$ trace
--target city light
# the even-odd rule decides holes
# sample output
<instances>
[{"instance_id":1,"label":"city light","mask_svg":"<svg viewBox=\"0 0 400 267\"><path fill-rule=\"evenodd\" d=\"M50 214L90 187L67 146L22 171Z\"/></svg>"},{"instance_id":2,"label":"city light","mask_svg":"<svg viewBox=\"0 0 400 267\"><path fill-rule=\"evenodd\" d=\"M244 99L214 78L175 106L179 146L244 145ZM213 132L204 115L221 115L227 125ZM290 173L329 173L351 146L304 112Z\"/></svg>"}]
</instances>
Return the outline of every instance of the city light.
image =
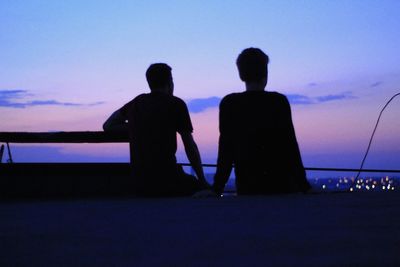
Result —
<instances>
[{"instance_id":1,"label":"city light","mask_svg":"<svg viewBox=\"0 0 400 267\"><path fill-rule=\"evenodd\" d=\"M376 177L360 178L356 180L354 177L342 177L325 179L323 178L315 178L310 181L314 188L329 192L338 191L348 191L352 192L361 191L375 191L373 192L382 191L395 191L395 186L400 184L400 177L392 177L386 176L384 177ZM353 182L355 186L350 186Z\"/></svg>"}]
</instances>

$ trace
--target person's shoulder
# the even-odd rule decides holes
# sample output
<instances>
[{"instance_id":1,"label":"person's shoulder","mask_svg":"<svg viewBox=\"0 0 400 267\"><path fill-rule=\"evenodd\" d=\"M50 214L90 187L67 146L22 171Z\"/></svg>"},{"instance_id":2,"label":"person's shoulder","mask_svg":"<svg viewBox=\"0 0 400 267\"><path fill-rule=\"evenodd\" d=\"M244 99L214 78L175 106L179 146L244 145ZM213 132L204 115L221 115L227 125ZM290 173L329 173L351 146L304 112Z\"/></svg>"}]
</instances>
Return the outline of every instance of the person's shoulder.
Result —
<instances>
[{"instance_id":1,"label":"person's shoulder","mask_svg":"<svg viewBox=\"0 0 400 267\"><path fill-rule=\"evenodd\" d=\"M234 99L240 97L240 95L243 93L231 93L227 95L222 98L222 100L227 100Z\"/></svg>"},{"instance_id":2,"label":"person's shoulder","mask_svg":"<svg viewBox=\"0 0 400 267\"><path fill-rule=\"evenodd\" d=\"M183 112L188 109L186 102L180 98L175 96L168 96L169 101L168 101L170 106L171 105L180 112Z\"/></svg>"},{"instance_id":3,"label":"person's shoulder","mask_svg":"<svg viewBox=\"0 0 400 267\"><path fill-rule=\"evenodd\" d=\"M126 111L130 109L137 103L143 101L144 97L145 99L147 94L142 93L144 94L141 94L135 97L124 105L121 109L121 110Z\"/></svg>"},{"instance_id":4,"label":"person's shoulder","mask_svg":"<svg viewBox=\"0 0 400 267\"><path fill-rule=\"evenodd\" d=\"M136 101L137 97L136 97L132 99L125 104L124 104L123 108L128 108L132 106Z\"/></svg>"},{"instance_id":5,"label":"person's shoulder","mask_svg":"<svg viewBox=\"0 0 400 267\"><path fill-rule=\"evenodd\" d=\"M185 105L186 107L186 104L184 100L176 96L171 96L171 100L175 103L179 105Z\"/></svg>"},{"instance_id":6,"label":"person's shoulder","mask_svg":"<svg viewBox=\"0 0 400 267\"><path fill-rule=\"evenodd\" d=\"M150 94L146 93L143 93L138 95L130 102L134 102L141 101L143 99L148 98Z\"/></svg>"},{"instance_id":7,"label":"person's shoulder","mask_svg":"<svg viewBox=\"0 0 400 267\"><path fill-rule=\"evenodd\" d=\"M267 96L275 100L275 101L286 102L284 103L288 102L288 98L285 95L275 91L269 91L265 93L267 94Z\"/></svg>"},{"instance_id":8,"label":"person's shoulder","mask_svg":"<svg viewBox=\"0 0 400 267\"><path fill-rule=\"evenodd\" d=\"M234 110L238 108L244 104L242 103L247 103L249 99L247 94L245 90L244 92L240 92L232 93L227 95L221 100L220 105L220 109L227 109Z\"/></svg>"},{"instance_id":9,"label":"person's shoulder","mask_svg":"<svg viewBox=\"0 0 400 267\"><path fill-rule=\"evenodd\" d=\"M274 91L267 91L265 92L268 96L272 97L279 98L285 98L285 95L281 93Z\"/></svg>"},{"instance_id":10,"label":"person's shoulder","mask_svg":"<svg viewBox=\"0 0 400 267\"><path fill-rule=\"evenodd\" d=\"M221 104L225 104L233 102L241 97L241 93L231 93L225 96L221 99Z\"/></svg>"}]
</instances>

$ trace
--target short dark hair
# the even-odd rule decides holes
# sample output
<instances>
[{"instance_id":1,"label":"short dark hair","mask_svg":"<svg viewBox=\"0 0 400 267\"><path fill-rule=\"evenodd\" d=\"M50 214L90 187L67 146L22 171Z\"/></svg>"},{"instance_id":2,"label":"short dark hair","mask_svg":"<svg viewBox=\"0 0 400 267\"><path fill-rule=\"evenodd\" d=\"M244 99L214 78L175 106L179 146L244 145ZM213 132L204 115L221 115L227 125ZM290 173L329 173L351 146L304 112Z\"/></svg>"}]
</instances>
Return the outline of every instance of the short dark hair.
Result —
<instances>
[{"instance_id":1,"label":"short dark hair","mask_svg":"<svg viewBox=\"0 0 400 267\"><path fill-rule=\"evenodd\" d=\"M257 48L252 48L252 47L243 50L238 57L236 62L241 80L245 82L250 82L259 81L267 76L267 70L268 72L267 66L269 62L269 57L261 49Z\"/></svg>"},{"instance_id":2,"label":"short dark hair","mask_svg":"<svg viewBox=\"0 0 400 267\"><path fill-rule=\"evenodd\" d=\"M157 89L163 87L167 85L171 82L172 78L171 67L164 63L156 63L150 65L146 72L146 78L148 83L151 90Z\"/></svg>"}]
</instances>

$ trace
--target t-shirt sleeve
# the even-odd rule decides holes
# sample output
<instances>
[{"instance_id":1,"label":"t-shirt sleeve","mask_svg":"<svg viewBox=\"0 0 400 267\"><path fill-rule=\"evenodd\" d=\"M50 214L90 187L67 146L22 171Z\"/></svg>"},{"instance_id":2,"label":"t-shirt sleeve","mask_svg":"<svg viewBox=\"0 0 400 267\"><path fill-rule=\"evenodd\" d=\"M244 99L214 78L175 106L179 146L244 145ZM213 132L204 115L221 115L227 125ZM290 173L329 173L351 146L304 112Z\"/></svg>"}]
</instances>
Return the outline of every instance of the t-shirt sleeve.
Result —
<instances>
[{"instance_id":1,"label":"t-shirt sleeve","mask_svg":"<svg viewBox=\"0 0 400 267\"><path fill-rule=\"evenodd\" d=\"M178 99L176 103L177 116L176 127L177 132L181 133L185 132L189 132L191 133L193 132L193 128L190 117L188 109L184 101L180 99Z\"/></svg>"},{"instance_id":2,"label":"t-shirt sleeve","mask_svg":"<svg viewBox=\"0 0 400 267\"><path fill-rule=\"evenodd\" d=\"M230 128L231 126L229 113L229 99L226 97L222 99L219 108L220 112L219 113L219 126L220 134L222 134L226 135L231 133Z\"/></svg>"},{"instance_id":3,"label":"t-shirt sleeve","mask_svg":"<svg viewBox=\"0 0 400 267\"><path fill-rule=\"evenodd\" d=\"M131 102L126 103L124 106L119 109L120 114L127 120L129 112L132 108L133 104L133 101L129 101Z\"/></svg>"}]
</instances>

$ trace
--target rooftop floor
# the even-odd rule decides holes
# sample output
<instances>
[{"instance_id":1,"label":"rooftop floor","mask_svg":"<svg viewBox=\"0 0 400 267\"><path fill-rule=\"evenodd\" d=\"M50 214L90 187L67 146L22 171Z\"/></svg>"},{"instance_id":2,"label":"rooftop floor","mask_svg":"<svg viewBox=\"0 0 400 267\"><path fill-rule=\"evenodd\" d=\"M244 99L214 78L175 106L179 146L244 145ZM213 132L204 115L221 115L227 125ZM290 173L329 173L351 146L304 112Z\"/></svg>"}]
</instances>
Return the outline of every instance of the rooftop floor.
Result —
<instances>
[{"instance_id":1,"label":"rooftop floor","mask_svg":"<svg viewBox=\"0 0 400 267\"><path fill-rule=\"evenodd\" d=\"M375 193L300 194L271 196L233 197L199 199L185 198L153 199L127 198L52 200L40 201L36 200L0 202L0 266L400 266L400 193L395 192Z\"/></svg>"}]
</instances>

